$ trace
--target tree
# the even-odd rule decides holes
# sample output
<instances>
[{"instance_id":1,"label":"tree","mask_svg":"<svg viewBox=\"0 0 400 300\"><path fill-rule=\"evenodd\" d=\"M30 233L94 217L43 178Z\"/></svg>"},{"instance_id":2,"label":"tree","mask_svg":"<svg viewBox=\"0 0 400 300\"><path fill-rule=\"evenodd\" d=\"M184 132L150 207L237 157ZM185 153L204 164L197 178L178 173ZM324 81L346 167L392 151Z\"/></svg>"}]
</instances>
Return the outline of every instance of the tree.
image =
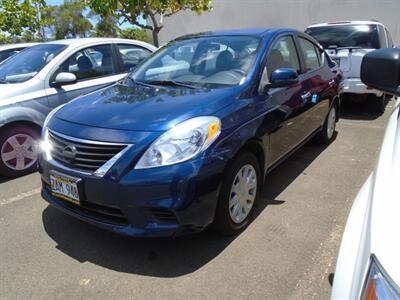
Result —
<instances>
[{"instance_id":1,"label":"tree","mask_svg":"<svg viewBox=\"0 0 400 300\"><path fill-rule=\"evenodd\" d=\"M159 46L159 42L158 35L164 25L164 18L169 17L183 10L190 10L200 14L211 9L211 0L87 0L90 7L97 13L101 15L114 15L119 19L121 18L125 21L144 29L152 31L153 41L156 46ZM141 16L146 19L150 19L152 24L143 24L137 20Z\"/></svg>"},{"instance_id":2,"label":"tree","mask_svg":"<svg viewBox=\"0 0 400 300\"><path fill-rule=\"evenodd\" d=\"M60 39L82 37L87 37L89 34L93 26L84 13L85 9L85 3L80 0L64 0L63 4L59 6L51 6L48 12L47 18L52 21L49 26L53 32L55 38Z\"/></svg>"},{"instance_id":3,"label":"tree","mask_svg":"<svg viewBox=\"0 0 400 300\"><path fill-rule=\"evenodd\" d=\"M97 19L96 20L96 24L93 33L92 31L92 36L99 37L117 37L118 35L119 29L117 25L117 19L116 17L111 15L103 16L95 15L93 12L89 13L88 17Z\"/></svg>"},{"instance_id":4,"label":"tree","mask_svg":"<svg viewBox=\"0 0 400 300\"><path fill-rule=\"evenodd\" d=\"M43 28L46 24L46 20L42 18L42 14L46 8L45 0L25 0L21 1L17 0L0 0L0 29L3 33L7 32L10 39L14 39L23 35L29 35L35 37L35 33L40 41L44 39Z\"/></svg>"},{"instance_id":5,"label":"tree","mask_svg":"<svg viewBox=\"0 0 400 300\"><path fill-rule=\"evenodd\" d=\"M129 39L140 40L149 43L151 42L151 39L148 34L146 30L141 28L129 28L120 31L120 37L122 38Z\"/></svg>"}]
</instances>

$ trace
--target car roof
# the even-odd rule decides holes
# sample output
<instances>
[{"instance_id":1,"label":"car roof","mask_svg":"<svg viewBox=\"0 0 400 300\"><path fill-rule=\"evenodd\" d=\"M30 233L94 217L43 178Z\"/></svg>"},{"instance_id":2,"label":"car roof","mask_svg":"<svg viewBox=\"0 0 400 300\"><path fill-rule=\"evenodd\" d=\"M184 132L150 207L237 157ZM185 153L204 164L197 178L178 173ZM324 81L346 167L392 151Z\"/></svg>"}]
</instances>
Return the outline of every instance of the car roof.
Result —
<instances>
[{"instance_id":1,"label":"car roof","mask_svg":"<svg viewBox=\"0 0 400 300\"><path fill-rule=\"evenodd\" d=\"M377 21L373 21L341 21L327 22L323 23L313 24L307 27L308 28L318 27L333 26L353 25L383 25L383 24Z\"/></svg>"},{"instance_id":2,"label":"car roof","mask_svg":"<svg viewBox=\"0 0 400 300\"><path fill-rule=\"evenodd\" d=\"M0 51L4 50L17 49L21 48L25 48L39 44L37 43L16 43L14 44L10 44L0 45Z\"/></svg>"},{"instance_id":3,"label":"car roof","mask_svg":"<svg viewBox=\"0 0 400 300\"><path fill-rule=\"evenodd\" d=\"M144 44L149 45L148 43L136 40L129 39L113 38L75 38L71 39L67 39L50 41L45 43L46 44L58 44L70 46L71 45L77 46L94 43L98 43L107 42L114 43L118 42L123 43L127 43Z\"/></svg>"},{"instance_id":4,"label":"car roof","mask_svg":"<svg viewBox=\"0 0 400 300\"><path fill-rule=\"evenodd\" d=\"M294 29L288 28L248 28L244 29L240 29L222 30L203 32L198 33L194 34L185 35L177 38L176 40L195 38L201 37L214 36L237 36L241 35L256 36L262 37L268 35L283 33L299 33L299 31Z\"/></svg>"}]
</instances>

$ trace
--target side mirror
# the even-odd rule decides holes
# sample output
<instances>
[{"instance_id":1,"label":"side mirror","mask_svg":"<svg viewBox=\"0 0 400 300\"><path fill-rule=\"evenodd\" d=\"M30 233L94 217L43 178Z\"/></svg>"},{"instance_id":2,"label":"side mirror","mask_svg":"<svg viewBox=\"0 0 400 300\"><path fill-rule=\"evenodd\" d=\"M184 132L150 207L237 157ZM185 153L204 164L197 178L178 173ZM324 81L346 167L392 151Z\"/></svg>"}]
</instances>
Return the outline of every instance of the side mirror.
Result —
<instances>
[{"instance_id":1,"label":"side mirror","mask_svg":"<svg viewBox=\"0 0 400 300\"><path fill-rule=\"evenodd\" d=\"M269 81L271 82L265 87L270 88L284 87L289 86L298 83L299 79L298 80L299 75L298 75L297 71L291 68L280 68L276 70L271 73Z\"/></svg>"},{"instance_id":2,"label":"side mirror","mask_svg":"<svg viewBox=\"0 0 400 300\"><path fill-rule=\"evenodd\" d=\"M400 49L391 48L389 49L381 49L370 52L364 56L361 66L361 79L364 84L385 92L398 96L400 96Z\"/></svg>"},{"instance_id":3,"label":"side mirror","mask_svg":"<svg viewBox=\"0 0 400 300\"><path fill-rule=\"evenodd\" d=\"M77 78L75 74L66 72L62 72L58 74L52 84L53 87L61 87L61 86L73 84L77 82Z\"/></svg>"}]
</instances>

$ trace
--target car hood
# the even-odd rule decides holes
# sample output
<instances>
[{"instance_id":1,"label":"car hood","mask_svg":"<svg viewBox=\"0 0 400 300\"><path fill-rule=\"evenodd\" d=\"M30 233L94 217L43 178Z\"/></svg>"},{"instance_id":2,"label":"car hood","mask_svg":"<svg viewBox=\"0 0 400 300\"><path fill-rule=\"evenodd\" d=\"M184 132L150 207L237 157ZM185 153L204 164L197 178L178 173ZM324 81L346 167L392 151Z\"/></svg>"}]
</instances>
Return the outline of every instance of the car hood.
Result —
<instances>
[{"instance_id":1,"label":"car hood","mask_svg":"<svg viewBox=\"0 0 400 300\"><path fill-rule=\"evenodd\" d=\"M55 115L55 117L66 121L90 126L126 130L149 131L164 131L181 122L187 119L198 116L211 115L226 106L232 103L237 92L237 88L209 89L192 89L181 87L158 87L138 85L128 86L121 84L117 84L112 86L78 98L61 108Z\"/></svg>"},{"instance_id":2,"label":"car hood","mask_svg":"<svg viewBox=\"0 0 400 300\"><path fill-rule=\"evenodd\" d=\"M400 195L398 186L400 175L400 135L399 104L397 104L390 118L381 150L377 167L374 175L371 201L369 238L370 236L371 253L375 254L385 270L398 286L400 286L400 263L398 263L400 258L400 241L398 231L400 227Z\"/></svg>"}]
</instances>

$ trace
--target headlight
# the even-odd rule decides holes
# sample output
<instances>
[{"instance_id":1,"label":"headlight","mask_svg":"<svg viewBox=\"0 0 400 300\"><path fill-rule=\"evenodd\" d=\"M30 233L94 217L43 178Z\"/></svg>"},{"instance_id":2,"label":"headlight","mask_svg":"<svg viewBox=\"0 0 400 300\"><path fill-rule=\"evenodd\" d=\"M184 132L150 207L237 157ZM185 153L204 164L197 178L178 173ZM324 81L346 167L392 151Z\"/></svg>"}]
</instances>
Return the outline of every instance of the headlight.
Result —
<instances>
[{"instance_id":1,"label":"headlight","mask_svg":"<svg viewBox=\"0 0 400 300\"><path fill-rule=\"evenodd\" d=\"M65 104L64 104L57 107L51 111L50 112L47 116L43 124L42 140L41 140L40 144L40 148L43 153L46 160L50 160L52 158L51 155L52 145L49 140L49 134L48 129L47 127L50 120L58 110L62 108Z\"/></svg>"},{"instance_id":2,"label":"headlight","mask_svg":"<svg viewBox=\"0 0 400 300\"><path fill-rule=\"evenodd\" d=\"M400 299L400 290L387 274L379 263L374 255L371 258L371 263L368 274L365 288L364 288L362 300L376 300L391 299L393 300Z\"/></svg>"},{"instance_id":3,"label":"headlight","mask_svg":"<svg viewBox=\"0 0 400 300\"><path fill-rule=\"evenodd\" d=\"M221 123L219 118L211 116L204 116L190 119L177 125L159 137L147 150L140 159L135 168L140 169L149 168L174 164L188 160L192 158L209 147L216 139L219 135L221 131Z\"/></svg>"}]
</instances>

